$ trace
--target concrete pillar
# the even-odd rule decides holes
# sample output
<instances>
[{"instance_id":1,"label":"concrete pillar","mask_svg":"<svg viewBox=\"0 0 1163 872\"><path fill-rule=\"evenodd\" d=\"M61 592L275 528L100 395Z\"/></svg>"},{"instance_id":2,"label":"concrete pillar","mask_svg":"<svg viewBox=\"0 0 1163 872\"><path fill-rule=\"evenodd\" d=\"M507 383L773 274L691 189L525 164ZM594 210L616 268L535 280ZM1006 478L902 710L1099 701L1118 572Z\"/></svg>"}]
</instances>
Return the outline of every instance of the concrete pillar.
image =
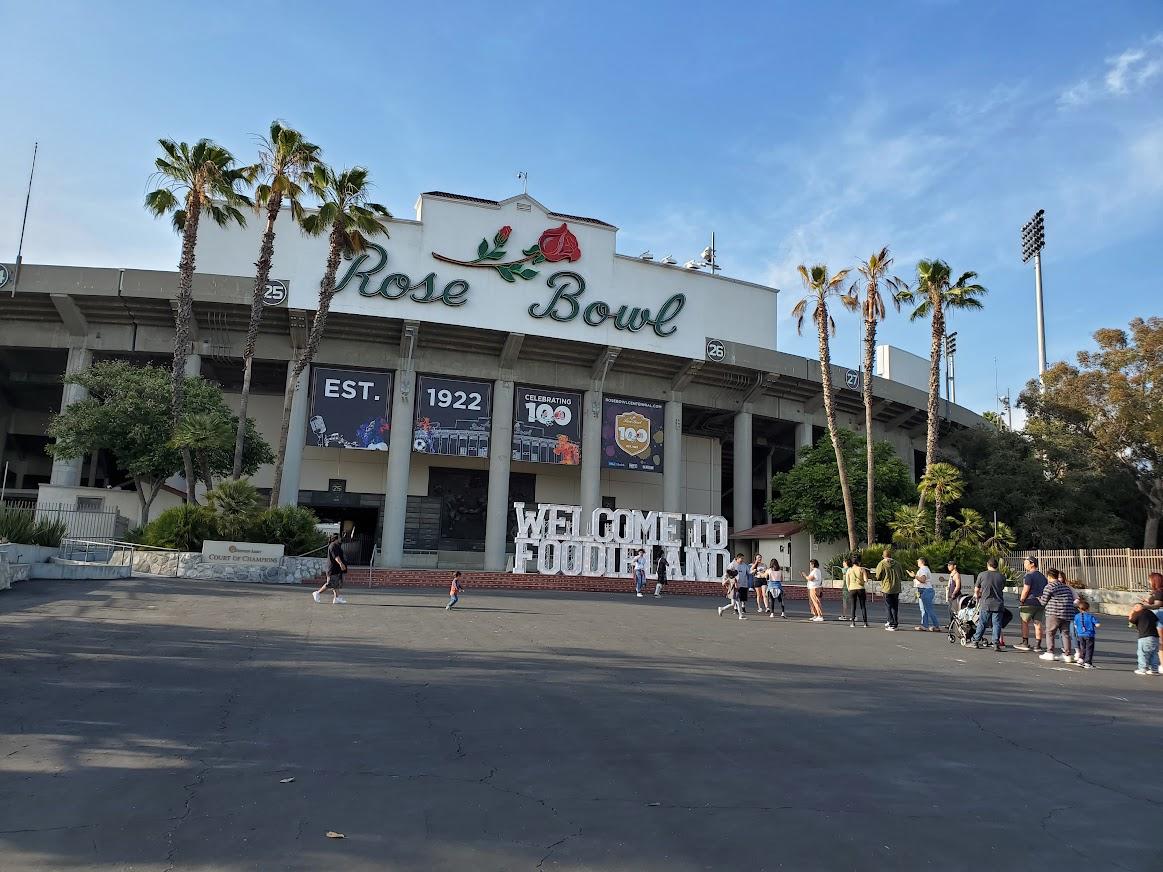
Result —
<instances>
[{"instance_id":1,"label":"concrete pillar","mask_svg":"<svg viewBox=\"0 0 1163 872\"><path fill-rule=\"evenodd\" d=\"M71 460L53 460L50 482L53 485L75 487L80 485L83 457L79 457ZM87 368L92 362L92 352L82 347L69 348L65 374L73 374ZM62 392L61 411L73 404L87 398L87 390L75 384L64 384Z\"/></svg>"},{"instance_id":2,"label":"concrete pillar","mask_svg":"<svg viewBox=\"0 0 1163 872\"><path fill-rule=\"evenodd\" d=\"M801 452L813 446L813 425L810 419L806 419L795 425L795 438L796 462L799 462Z\"/></svg>"},{"instance_id":3,"label":"concrete pillar","mask_svg":"<svg viewBox=\"0 0 1163 872\"><path fill-rule=\"evenodd\" d=\"M8 434L12 415L11 409L0 409L0 484L4 484L2 476L5 474L5 462L11 459L7 457L6 452Z\"/></svg>"},{"instance_id":4,"label":"concrete pillar","mask_svg":"<svg viewBox=\"0 0 1163 872\"><path fill-rule=\"evenodd\" d=\"M309 367L300 374L295 387L292 401L287 443L278 504L289 506L298 505L302 458L305 439L308 397ZM292 360L288 365L288 379L290 378L294 365Z\"/></svg>"},{"instance_id":5,"label":"concrete pillar","mask_svg":"<svg viewBox=\"0 0 1163 872\"><path fill-rule=\"evenodd\" d=\"M601 506L601 495L600 474L602 466L601 447L602 405L602 392L595 390L584 392L582 407L583 416L581 456L581 503L583 514L583 527L588 524L594 510Z\"/></svg>"},{"instance_id":6,"label":"concrete pillar","mask_svg":"<svg viewBox=\"0 0 1163 872\"><path fill-rule=\"evenodd\" d=\"M494 384L492 399L492 420L489 444L489 473L486 518L485 545L485 569L489 571L503 571L506 563L506 534L509 508L508 493L512 447L514 384L513 380L499 379Z\"/></svg>"},{"instance_id":7,"label":"concrete pillar","mask_svg":"<svg viewBox=\"0 0 1163 872\"><path fill-rule=\"evenodd\" d=\"M733 495L733 531L737 533L753 526L752 507L752 471L753 467L752 446L752 413L748 410L741 410L734 416L734 426Z\"/></svg>"},{"instance_id":8,"label":"concrete pillar","mask_svg":"<svg viewBox=\"0 0 1163 872\"><path fill-rule=\"evenodd\" d=\"M381 539L381 566L398 567L402 565L408 484L412 452L413 420L413 405L416 376L414 369L397 371L394 389L385 490L385 501Z\"/></svg>"},{"instance_id":9,"label":"concrete pillar","mask_svg":"<svg viewBox=\"0 0 1163 872\"><path fill-rule=\"evenodd\" d=\"M192 353L186 359L185 373L187 377L201 377L201 366L202 356L197 353Z\"/></svg>"},{"instance_id":10,"label":"concrete pillar","mask_svg":"<svg viewBox=\"0 0 1163 872\"><path fill-rule=\"evenodd\" d=\"M664 418L664 458L663 481L663 510L669 512L683 512L684 470L682 448L682 423L683 411L681 401L671 400L665 403Z\"/></svg>"},{"instance_id":11,"label":"concrete pillar","mask_svg":"<svg viewBox=\"0 0 1163 872\"><path fill-rule=\"evenodd\" d=\"M765 523L772 523L773 519L769 508L773 495L772 488L773 468L772 459L774 449L769 447L765 460L765 490L764 507Z\"/></svg>"}]
</instances>

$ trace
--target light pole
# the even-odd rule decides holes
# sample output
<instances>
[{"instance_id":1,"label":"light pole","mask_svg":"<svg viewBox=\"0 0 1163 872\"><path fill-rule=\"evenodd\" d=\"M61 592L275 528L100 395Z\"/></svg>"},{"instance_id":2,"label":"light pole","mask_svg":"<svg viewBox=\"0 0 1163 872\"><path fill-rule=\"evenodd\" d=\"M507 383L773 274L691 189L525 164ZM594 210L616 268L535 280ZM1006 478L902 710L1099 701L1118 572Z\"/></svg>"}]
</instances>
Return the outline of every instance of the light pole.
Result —
<instances>
[{"instance_id":1,"label":"light pole","mask_svg":"<svg viewBox=\"0 0 1163 872\"><path fill-rule=\"evenodd\" d=\"M1042 276L1040 255L1045 243L1044 226L1044 210L1040 209L1022 228L1022 258L1023 264L1033 258L1035 267L1036 303L1037 332L1038 336L1038 364L1039 378L1043 380L1046 367L1045 333Z\"/></svg>"},{"instance_id":2,"label":"light pole","mask_svg":"<svg viewBox=\"0 0 1163 872\"><path fill-rule=\"evenodd\" d=\"M955 381L956 375L955 360L957 331L945 334L946 374L946 387L947 397L951 402L956 403L956 390Z\"/></svg>"}]
</instances>

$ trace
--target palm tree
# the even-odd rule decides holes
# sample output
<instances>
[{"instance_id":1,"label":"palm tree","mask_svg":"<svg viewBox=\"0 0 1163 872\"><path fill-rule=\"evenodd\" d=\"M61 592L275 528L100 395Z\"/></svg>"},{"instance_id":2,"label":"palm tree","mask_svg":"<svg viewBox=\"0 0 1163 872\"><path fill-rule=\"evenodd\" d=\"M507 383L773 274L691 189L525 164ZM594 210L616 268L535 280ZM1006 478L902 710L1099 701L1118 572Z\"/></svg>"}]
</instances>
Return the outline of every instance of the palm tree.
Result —
<instances>
[{"instance_id":1,"label":"palm tree","mask_svg":"<svg viewBox=\"0 0 1163 872\"><path fill-rule=\"evenodd\" d=\"M248 330L243 353L244 369L240 401L239 424L236 431L232 478L238 480L242 474L246 421L256 343L264 307L263 296L269 280L272 263L276 223L284 201L290 205L292 220L299 222L304 218L301 200L304 193L300 183L319 161L320 153L319 147L305 140L299 132L276 121L271 124L269 137L261 141L257 174L260 181L255 190L255 209L266 211L266 225L260 243Z\"/></svg>"},{"instance_id":2,"label":"palm tree","mask_svg":"<svg viewBox=\"0 0 1163 872\"><path fill-rule=\"evenodd\" d=\"M954 544L974 547L980 546L985 538L987 530L985 518L979 511L969 508L962 508L957 517L949 519L953 528L950 534L950 539Z\"/></svg>"},{"instance_id":3,"label":"palm tree","mask_svg":"<svg viewBox=\"0 0 1163 872\"><path fill-rule=\"evenodd\" d=\"M197 470L208 492L214 487L209 457L211 452L222 449L229 444L232 437L230 421L220 415L208 413L192 413L187 415L176 425L171 442L173 446L191 453L196 462Z\"/></svg>"},{"instance_id":4,"label":"palm tree","mask_svg":"<svg viewBox=\"0 0 1163 872\"><path fill-rule=\"evenodd\" d=\"M931 465L922 477L918 487L923 499L932 499L934 504L934 536L937 541L944 539L945 510L948 505L958 500L963 496L965 485L964 477L958 468L949 463L939 462Z\"/></svg>"},{"instance_id":5,"label":"palm tree","mask_svg":"<svg viewBox=\"0 0 1163 872\"><path fill-rule=\"evenodd\" d=\"M1003 522L995 522L993 534L984 540L983 546L991 555L1002 557L1008 555L1016 545L1016 538L1014 532L1010 526Z\"/></svg>"},{"instance_id":6,"label":"palm tree","mask_svg":"<svg viewBox=\"0 0 1163 872\"><path fill-rule=\"evenodd\" d=\"M892 532L893 542L907 547L916 547L926 541L930 527L930 519L926 509L919 507L903 505L898 507L888 526Z\"/></svg>"},{"instance_id":7,"label":"palm tree","mask_svg":"<svg viewBox=\"0 0 1163 872\"><path fill-rule=\"evenodd\" d=\"M222 227L234 223L245 227L246 220L239 208L252 205L241 189L253 176L253 167L237 167L233 156L229 151L207 139L201 139L193 145L161 138L159 143L165 155L155 160L155 178L161 185L146 195L145 206L155 216L171 215L174 229L182 236L177 297L174 305L175 335L171 377L172 409L175 426L182 418L184 381L190 349L190 326L192 318L192 290L198 229L203 212ZM188 501L194 502L195 478L189 449L183 449Z\"/></svg>"},{"instance_id":8,"label":"palm tree","mask_svg":"<svg viewBox=\"0 0 1163 872\"><path fill-rule=\"evenodd\" d=\"M312 362L325 330L331 301L335 293L336 275L341 257L363 251L369 236L388 235L385 222L392 217L384 206L368 201L370 185L367 168L356 167L338 172L322 164L317 164L307 178L308 186L321 202L318 210L302 219L303 230L310 235L319 236L327 233L329 237L329 251L324 274L320 284L318 305L305 345L300 351L288 376L270 504L277 507L286 452L292 401L299 377Z\"/></svg>"},{"instance_id":9,"label":"palm tree","mask_svg":"<svg viewBox=\"0 0 1163 872\"><path fill-rule=\"evenodd\" d=\"M873 362L878 322L886 317L885 299L881 292L881 283L890 291L890 299L899 312L902 292L908 291L906 285L898 278L887 274L893 261L886 246L856 266L861 278L854 282L849 291L850 295L859 297L859 286L863 285L864 297L861 307L865 330L863 353L863 398L865 414L866 460L867 467L866 516L866 544L871 547L875 541L875 489L874 444L872 436L873 410Z\"/></svg>"},{"instance_id":10,"label":"palm tree","mask_svg":"<svg viewBox=\"0 0 1163 872\"><path fill-rule=\"evenodd\" d=\"M929 317L931 321L931 340L929 386L927 411L926 472L935 462L939 421L940 377L940 365L946 326L946 310L983 308L979 297L988 293L986 288L974 281L977 277L976 272L964 272L955 282L951 282L951 270L947 263L939 259L923 260L917 263L917 284L915 290L907 290L901 294L901 301L917 304L909 320Z\"/></svg>"},{"instance_id":11,"label":"palm tree","mask_svg":"<svg viewBox=\"0 0 1163 872\"><path fill-rule=\"evenodd\" d=\"M797 319L797 330L801 335L809 304L813 305L811 316L817 326L822 387L828 429L835 453L846 517L850 550L854 551L858 548L853 502L844 458L838 433L831 376L830 349L830 338L835 332L835 323L828 311L828 300L834 297L847 309L854 310L860 305L856 297L843 291L843 286L850 270L845 269L831 276L826 265L818 264L808 268L800 264L798 270L807 293L792 309L792 316Z\"/></svg>"}]
</instances>

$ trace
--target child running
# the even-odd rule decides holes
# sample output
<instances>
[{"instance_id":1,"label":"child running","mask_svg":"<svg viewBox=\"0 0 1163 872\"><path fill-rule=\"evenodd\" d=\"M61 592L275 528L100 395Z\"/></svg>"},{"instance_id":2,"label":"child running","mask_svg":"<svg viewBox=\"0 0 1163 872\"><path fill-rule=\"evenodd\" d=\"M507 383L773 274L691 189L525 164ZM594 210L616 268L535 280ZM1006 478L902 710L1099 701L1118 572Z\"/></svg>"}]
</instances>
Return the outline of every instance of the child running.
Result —
<instances>
[{"instance_id":1,"label":"child running","mask_svg":"<svg viewBox=\"0 0 1163 872\"><path fill-rule=\"evenodd\" d=\"M742 610L742 604L740 600L738 582L738 571L732 566L727 569L722 580L726 597L729 601L727 605L718 607L718 613L721 617L725 612L731 609L735 610L740 620L746 620Z\"/></svg>"},{"instance_id":2,"label":"child running","mask_svg":"<svg viewBox=\"0 0 1163 872\"><path fill-rule=\"evenodd\" d=\"M461 579L463 574L459 571L455 571L452 578L449 593L450 599L444 610L449 611L459 602L459 594L463 589L463 585Z\"/></svg>"},{"instance_id":3,"label":"child running","mask_svg":"<svg viewBox=\"0 0 1163 872\"><path fill-rule=\"evenodd\" d=\"M1093 668L1093 658L1096 635L1096 628L1102 625L1090 612L1090 602L1083 597L1079 597L1076 604L1078 610L1073 621L1073 627L1076 644L1075 661L1081 667L1087 669Z\"/></svg>"}]
</instances>

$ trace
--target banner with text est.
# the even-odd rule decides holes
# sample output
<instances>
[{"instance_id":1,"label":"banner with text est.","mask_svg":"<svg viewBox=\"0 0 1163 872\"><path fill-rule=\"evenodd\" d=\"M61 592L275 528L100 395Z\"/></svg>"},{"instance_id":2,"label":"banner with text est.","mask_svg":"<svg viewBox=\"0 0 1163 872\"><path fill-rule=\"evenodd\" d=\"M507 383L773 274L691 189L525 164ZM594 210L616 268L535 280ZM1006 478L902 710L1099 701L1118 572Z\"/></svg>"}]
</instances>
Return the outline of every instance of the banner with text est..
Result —
<instances>
[{"instance_id":1,"label":"banner with text est.","mask_svg":"<svg viewBox=\"0 0 1163 872\"><path fill-rule=\"evenodd\" d=\"M313 371L311 399L305 445L317 447L335 447L365 450L387 450L389 441L392 373L388 371L314 367Z\"/></svg>"}]
</instances>

